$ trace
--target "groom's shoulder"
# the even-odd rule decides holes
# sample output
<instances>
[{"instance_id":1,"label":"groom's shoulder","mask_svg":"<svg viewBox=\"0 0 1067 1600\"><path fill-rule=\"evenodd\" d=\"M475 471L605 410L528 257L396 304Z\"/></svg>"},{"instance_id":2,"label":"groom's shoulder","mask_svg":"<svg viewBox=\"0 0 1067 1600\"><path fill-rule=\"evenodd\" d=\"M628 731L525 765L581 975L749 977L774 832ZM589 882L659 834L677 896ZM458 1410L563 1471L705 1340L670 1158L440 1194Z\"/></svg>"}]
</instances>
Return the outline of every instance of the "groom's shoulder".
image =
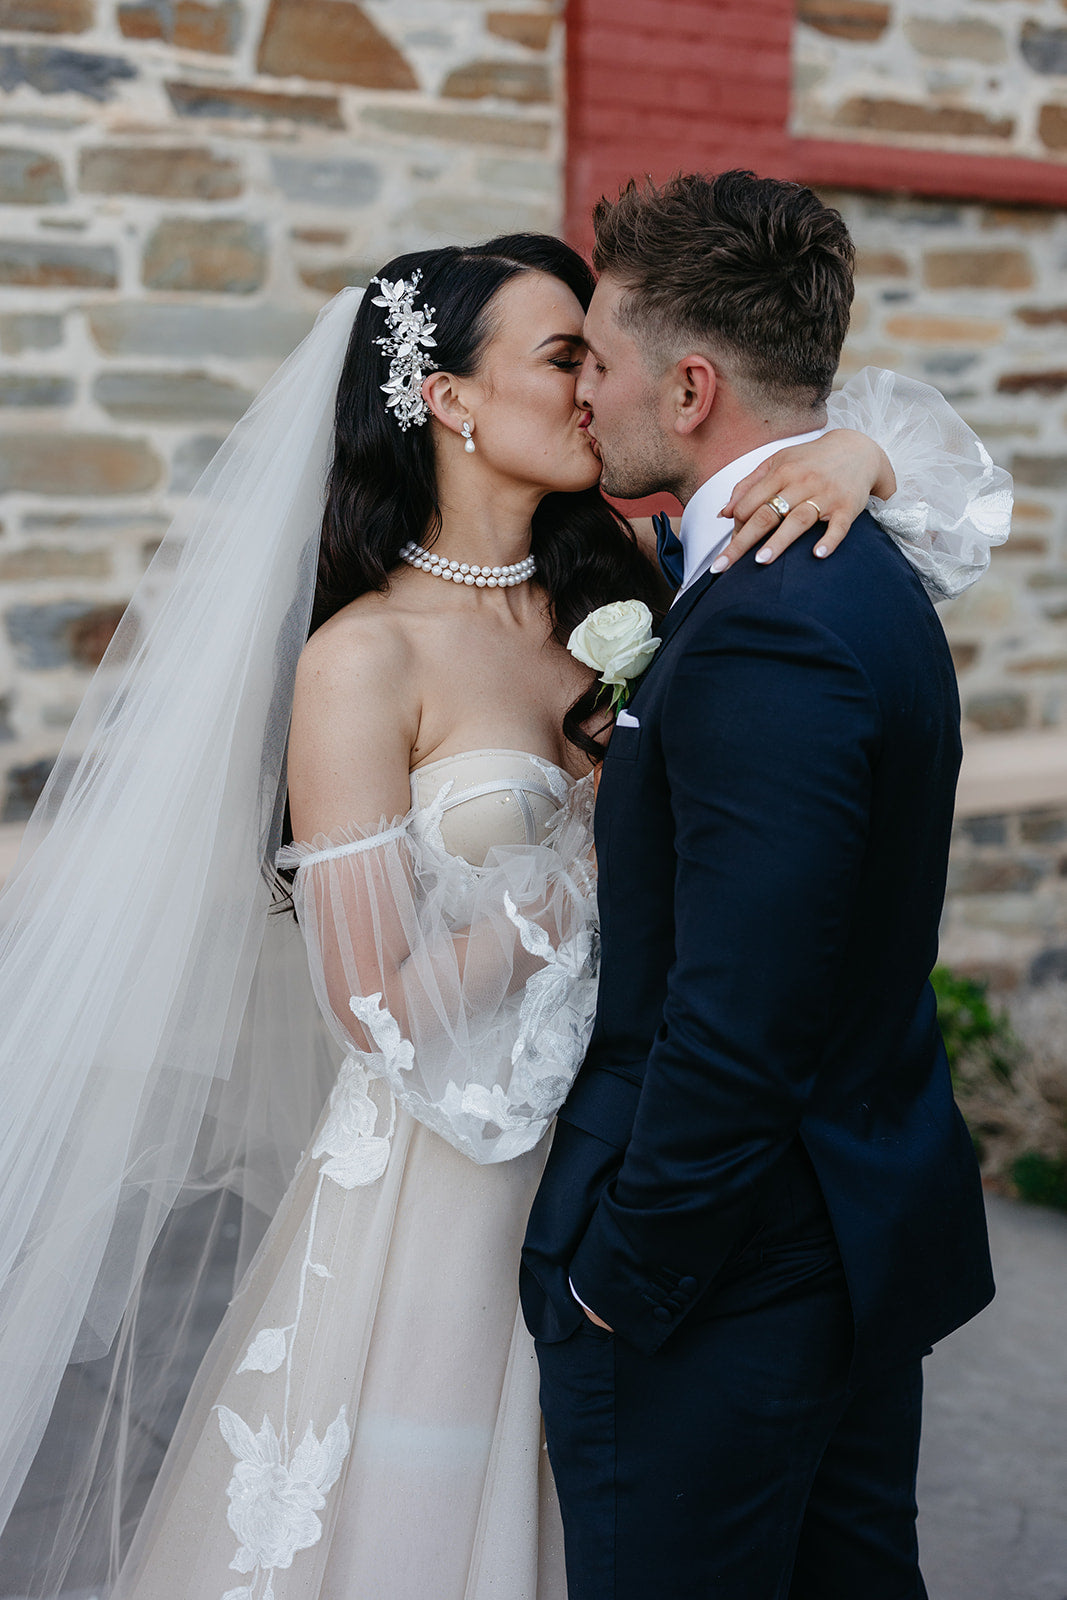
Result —
<instances>
[{"instance_id":1,"label":"groom's shoulder","mask_svg":"<svg viewBox=\"0 0 1067 1600\"><path fill-rule=\"evenodd\" d=\"M846 537L831 556L821 559L813 554L824 529L820 526L799 537L770 567L757 564L752 551L711 592L715 610L735 605L772 609L783 607L808 615L826 627L851 634L859 626L890 626L893 620L909 616L924 623L937 619L919 576L893 541L865 510L853 523Z\"/></svg>"},{"instance_id":2,"label":"groom's shoulder","mask_svg":"<svg viewBox=\"0 0 1067 1600\"><path fill-rule=\"evenodd\" d=\"M706 627L715 629L717 612L747 613L763 627L774 627L776 618L802 624L806 617L818 633L835 635L853 656L880 677L883 670L899 674L930 660L930 651L948 656L940 621L918 575L898 548L866 511L857 518L844 541L829 558L819 559L813 553L824 529L809 530L769 566L756 564L752 551L709 590L705 605L700 607Z\"/></svg>"}]
</instances>

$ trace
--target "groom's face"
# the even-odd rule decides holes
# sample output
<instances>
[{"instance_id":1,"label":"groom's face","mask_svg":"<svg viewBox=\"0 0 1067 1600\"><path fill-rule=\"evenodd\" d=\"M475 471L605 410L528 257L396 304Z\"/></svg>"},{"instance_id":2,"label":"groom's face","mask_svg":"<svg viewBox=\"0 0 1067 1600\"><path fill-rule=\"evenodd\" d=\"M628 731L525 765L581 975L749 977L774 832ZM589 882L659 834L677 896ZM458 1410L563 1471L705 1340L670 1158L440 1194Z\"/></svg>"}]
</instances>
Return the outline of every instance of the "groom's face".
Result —
<instances>
[{"instance_id":1,"label":"groom's face","mask_svg":"<svg viewBox=\"0 0 1067 1600\"><path fill-rule=\"evenodd\" d=\"M588 416L588 435L594 440L603 463L602 490L622 499L635 499L676 485L681 465L667 399L668 375L653 372L649 357L626 327L620 325L617 313L625 293L625 287L605 276L598 284L585 318L584 333L587 351L577 384L576 399Z\"/></svg>"}]
</instances>

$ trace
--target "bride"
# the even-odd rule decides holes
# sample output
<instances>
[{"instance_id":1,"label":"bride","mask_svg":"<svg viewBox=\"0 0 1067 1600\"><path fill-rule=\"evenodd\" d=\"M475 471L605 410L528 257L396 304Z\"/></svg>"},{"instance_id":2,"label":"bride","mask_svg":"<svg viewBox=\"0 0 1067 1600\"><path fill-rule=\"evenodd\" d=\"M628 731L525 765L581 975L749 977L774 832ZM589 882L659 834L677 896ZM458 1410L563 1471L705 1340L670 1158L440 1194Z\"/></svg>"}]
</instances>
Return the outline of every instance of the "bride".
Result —
<instances>
[{"instance_id":1,"label":"bride","mask_svg":"<svg viewBox=\"0 0 1067 1600\"><path fill-rule=\"evenodd\" d=\"M565 648L569 633L598 605L663 592L626 526L598 493L600 465L573 400L591 273L560 241L526 235L395 259L365 296L340 295L232 435L173 528L124 621L38 809L0 911L0 1079L9 1113L0 1141L1 1568L35 1596L90 1582L119 1600L486 1600L564 1600L561 1531L540 1431L534 1354L517 1309L517 1257L552 1118L581 1062L596 996L593 772L608 729L598 682ZM1005 533L1003 476L934 390L875 373L830 406L887 448L842 431L778 457L760 499L803 479L806 496L847 525L877 486L876 514L939 596L967 586ZM241 1233L236 1291L190 1387L189 1352L218 1312L218 1239Z\"/></svg>"}]
</instances>

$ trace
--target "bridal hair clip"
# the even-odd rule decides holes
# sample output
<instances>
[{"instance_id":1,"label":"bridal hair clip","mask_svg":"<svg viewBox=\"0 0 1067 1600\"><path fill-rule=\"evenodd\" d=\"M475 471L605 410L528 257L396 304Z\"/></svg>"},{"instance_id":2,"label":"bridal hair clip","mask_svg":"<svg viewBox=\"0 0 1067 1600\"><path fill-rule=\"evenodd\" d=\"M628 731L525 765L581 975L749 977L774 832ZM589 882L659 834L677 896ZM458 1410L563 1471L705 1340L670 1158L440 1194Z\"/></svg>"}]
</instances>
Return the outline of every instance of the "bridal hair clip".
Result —
<instances>
[{"instance_id":1,"label":"bridal hair clip","mask_svg":"<svg viewBox=\"0 0 1067 1600\"><path fill-rule=\"evenodd\" d=\"M374 340L390 358L389 381L380 387L388 396L386 407L394 411L396 421L404 432L412 425L422 426L430 412L420 390L426 373L437 370L436 364L424 351L437 345L432 336L437 324L430 319L436 314L433 307L414 308L414 294L421 278L421 271L416 269L409 283L402 279L392 283L382 278L372 278L370 283L379 285L382 294L372 299L372 304L385 309L389 333Z\"/></svg>"}]
</instances>

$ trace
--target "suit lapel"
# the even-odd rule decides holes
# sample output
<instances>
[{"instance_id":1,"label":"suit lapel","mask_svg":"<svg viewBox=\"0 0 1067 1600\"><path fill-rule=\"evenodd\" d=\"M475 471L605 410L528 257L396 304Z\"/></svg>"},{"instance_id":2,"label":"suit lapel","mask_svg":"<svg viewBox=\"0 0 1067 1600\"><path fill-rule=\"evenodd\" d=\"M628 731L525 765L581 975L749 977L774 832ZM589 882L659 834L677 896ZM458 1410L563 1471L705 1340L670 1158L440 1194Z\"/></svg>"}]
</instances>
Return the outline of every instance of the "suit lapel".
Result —
<instances>
[{"instance_id":1,"label":"suit lapel","mask_svg":"<svg viewBox=\"0 0 1067 1600\"><path fill-rule=\"evenodd\" d=\"M679 629L697 602L721 576L709 572L702 577L680 598L675 601L660 625L658 632L661 644L648 667L632 687L631 700L644 685L656 669L657 664L664 654L669 640Z\"/></svg>"}]
</instances>

